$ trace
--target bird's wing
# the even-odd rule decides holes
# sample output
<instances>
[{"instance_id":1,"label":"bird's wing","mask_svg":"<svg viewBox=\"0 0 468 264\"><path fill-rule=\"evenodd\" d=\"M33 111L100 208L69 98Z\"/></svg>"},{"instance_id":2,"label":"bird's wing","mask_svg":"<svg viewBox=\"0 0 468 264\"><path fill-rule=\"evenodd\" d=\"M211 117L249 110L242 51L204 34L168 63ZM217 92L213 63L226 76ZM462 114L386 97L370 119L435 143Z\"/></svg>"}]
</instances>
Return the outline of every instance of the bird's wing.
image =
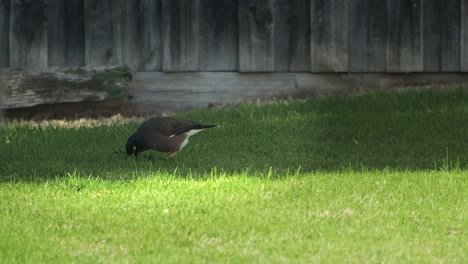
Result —
<instances>
[{"instance_id":1,"label":"bird's wing","mask_svg":"<svg viewBox=\"0 0 468 264\"><path fill-rule=\"evenodd\" d=\"M165 136L172 136L184 133L193 129L201 125L191 121L186 120L182 120L168 117L156 117L150 119L146 121L140 126L139 130L145 134L159 133Z\"/></svg>"},{"instance_id":2,"label":"bird's wing","mask_svg":"<svg viewBox=\"0 0 468 264\"><path fill-rule=\"evenodd\" d=\"M171 125L171 135L178 135L187 132L200 126L200 124L192 121L186 120L177 119L173 118L171 118L170 117L169 122Z\"/></svg>"}]
</instances>

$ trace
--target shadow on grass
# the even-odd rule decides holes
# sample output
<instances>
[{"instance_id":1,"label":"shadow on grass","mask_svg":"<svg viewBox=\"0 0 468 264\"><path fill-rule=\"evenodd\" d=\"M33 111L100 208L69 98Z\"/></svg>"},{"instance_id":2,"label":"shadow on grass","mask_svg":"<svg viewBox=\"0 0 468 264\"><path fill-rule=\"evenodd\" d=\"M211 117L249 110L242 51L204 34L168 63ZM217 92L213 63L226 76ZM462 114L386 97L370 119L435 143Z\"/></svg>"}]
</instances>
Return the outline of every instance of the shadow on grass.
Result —
<instances>
[{"instance_id":1,"label":"shadow on grass","mask_svg":"<svg viewBox=\"0 0 468 264\"><path fill-rule=\"evenodd\" d=\"M466 89L455 89L448 91L426 91L395 93L378 93L361 96L314 99L304 102L284 102L258 107L249 105L237 108L217 111L201 111L178 116L208 123L220 124L223 128L210 130L192 138L187 147L174 158L166 159L164 154L149 151L136 158L128 158L121 152L127 138L139 124L133 123L127 125L69 129L48 127L42 128L9 125L2 128L0 156L0 174L2 182L17 181L42 181L75 175L113 180L126 180L143 177L156 177L164 174L179 177L207 177L221 173L233 174L248 171L252 176L283 175L296 172L333 171L364 168L371 170L391 169L396 170L424 170L445 167L468 169L468 93Z\"/></svg>"},{"instance_id":2,"label":"shadow on grass","mask_svg":"<svg viewBox=\"0 0 468 264\"><path fill-rule=\"evenodd\" d=\"M317 107L318 124L322 126L315 135L315 139L323 142L320 147L322 161L319 165L322 169L332 170L337 167L349 165L355 168L363 167L373 169L419 170L447 168L468 168L468 94L466 88L447 91L418 91L399 93L376 93L371 95L346 98L336 98L324 100Z\"/></svg>"}]
</instances>

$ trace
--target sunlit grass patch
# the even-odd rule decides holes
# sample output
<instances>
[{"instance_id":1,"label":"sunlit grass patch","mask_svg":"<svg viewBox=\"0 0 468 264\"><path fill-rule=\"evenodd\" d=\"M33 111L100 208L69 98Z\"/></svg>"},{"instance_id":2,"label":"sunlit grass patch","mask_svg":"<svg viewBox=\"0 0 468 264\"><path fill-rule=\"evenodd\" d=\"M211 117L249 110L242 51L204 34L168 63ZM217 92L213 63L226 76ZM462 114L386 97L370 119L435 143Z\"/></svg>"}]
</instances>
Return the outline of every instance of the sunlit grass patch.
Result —
<instances>
[{"instance_id":1,"label":"sunlit grass patch","mask_svg":"<svg viewBox=\"0 0 468 264\"><path fill-rule=\"evenodd\" d=\"M258 260L270 262L283 261L301 262L318 261L424 261L442 260L460 262L466 257L467 171L439 172L371 172L348 171L329 173L300 173L281 178L267 178L250 174L221 174L203 179L184 179L171 174L161 173L148 174L141 178L127 181L109 181L72 174L58 180L39 183L3 183L0 191L1 205L0 231L3 238L0 243L0 258L6 261L50 261L59 262L69 260L91 261L95 260L132 262L161 261L172 262L185 261L251 261Z\"/></svg>"}]
</instances>

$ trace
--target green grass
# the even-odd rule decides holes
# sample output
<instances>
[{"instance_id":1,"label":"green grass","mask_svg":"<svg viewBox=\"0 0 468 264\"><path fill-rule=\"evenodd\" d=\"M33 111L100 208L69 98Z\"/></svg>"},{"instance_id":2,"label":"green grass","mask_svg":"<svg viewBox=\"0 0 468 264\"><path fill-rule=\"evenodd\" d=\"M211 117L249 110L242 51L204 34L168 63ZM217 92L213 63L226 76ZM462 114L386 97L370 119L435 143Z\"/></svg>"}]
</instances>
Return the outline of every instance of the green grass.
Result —
<instances>
[{"instance_id":1,"label":"green grass","mask_svg":"<svg viewBox=\"0 0 468 264\"><path fill-rule=\"evenodd\" d=\"M223 126L195 136L186 148L173 159L166 159L164 154L149 152L134 160L114 151L122 151L127 138L138 125L137 121L93 127L68 128L49 126L34 126L29 123L8 123L0 126L0 262L42 263L89 262L170 262L300 262L304 263L377 262L423 262L464 263L468 258L468 195L468 90L461 88L444 91L426 91L395 93L377 93L361 96L316 99L299 102L278 102L262 106L246 105L238 108L180 114L176 116Z\"/></svg>"}]
</instances>

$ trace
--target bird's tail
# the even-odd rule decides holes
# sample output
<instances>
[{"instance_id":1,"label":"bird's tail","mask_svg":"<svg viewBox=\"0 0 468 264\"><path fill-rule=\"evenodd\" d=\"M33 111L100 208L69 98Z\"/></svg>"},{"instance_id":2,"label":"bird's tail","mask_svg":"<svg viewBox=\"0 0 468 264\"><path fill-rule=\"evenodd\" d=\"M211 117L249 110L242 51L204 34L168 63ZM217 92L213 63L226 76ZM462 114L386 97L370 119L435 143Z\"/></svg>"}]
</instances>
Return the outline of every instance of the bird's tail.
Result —
<instances>
[{"instance_id":1,"label":"bird's tail","mask_svg":"<svg viewBox=\"0 0 468 264\"><path fill-rule=\"evenodd\" d=\"M217 125L206 125L201 124L197 125L194 129L202 129L217 128L221 126Z\"/></svg>"},{"instance_id":2,"label":"bird's tail","mask_svg":"<svg viewBox=\"0 0 468 264\"><path fill-rule=\"evenodd\" d=\"M197 124L196 126L191 129L191 130L187 132L187 134L189 137L198 133L206 129L213 128L221 127L218 125L207 125Z\"/></svg>"}]
</instances>

